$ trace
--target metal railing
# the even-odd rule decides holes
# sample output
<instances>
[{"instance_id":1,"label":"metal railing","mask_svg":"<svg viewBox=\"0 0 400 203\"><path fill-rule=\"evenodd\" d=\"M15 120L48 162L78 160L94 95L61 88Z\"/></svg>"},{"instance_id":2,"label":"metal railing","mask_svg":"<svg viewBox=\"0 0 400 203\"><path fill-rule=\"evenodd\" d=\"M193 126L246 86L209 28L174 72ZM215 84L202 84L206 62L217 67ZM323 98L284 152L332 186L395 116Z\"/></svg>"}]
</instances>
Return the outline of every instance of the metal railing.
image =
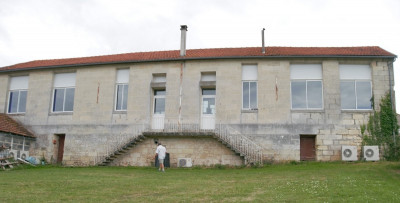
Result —
<instances>
[{"instance_id":1,"label":"metal railing","mask_svg":"<svg viewBox=\"0 0 400 203\"><path fill-rule=\"evenodd\" d=\"M110 137L112 140L107 143L104 147L105 151L103 152L99 152L94 162L98 164L102 163L105 159L121 149L133 140L144 133L212 133L219 139L227 144L233 150L238 153L245 158L245 164L262 164L263 153L261 147L244 135L243 135L238 131L233 128L228 124L217 124L215 129L202 129L199 124L187 123L182 124L174 123L164 123L164 129L151 129L151 126L147 125L143 125L135 128L133 134L121 134Z\"/></svg>"}]
</instances>

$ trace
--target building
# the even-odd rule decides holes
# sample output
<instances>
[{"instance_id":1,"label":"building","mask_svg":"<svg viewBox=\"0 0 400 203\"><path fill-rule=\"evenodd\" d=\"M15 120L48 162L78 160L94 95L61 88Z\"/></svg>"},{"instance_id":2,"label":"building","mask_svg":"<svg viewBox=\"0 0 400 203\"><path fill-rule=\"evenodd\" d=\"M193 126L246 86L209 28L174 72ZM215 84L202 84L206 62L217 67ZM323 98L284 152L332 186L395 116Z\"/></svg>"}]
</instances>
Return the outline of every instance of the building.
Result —
<instances>
[{"instance_id":1,"label":"building","mask_svg":"<svg viewBox=\"0 0 400 203\"><path fill-rule=\"evenodd\" d=\"M0 109L35 133L36 139L29 153L39 157L44 155L48 161L59 162L68 165L97 165L107 159L107 165L122 165L148 166L154 163L155 142L159 141L166 145L171 158L171 166L177 166L184 157L194 165L209 165L220 164L237 165L267 161L313 160L324 161L341 160L341 145L352 145L361 148L360 124L366 123L371 110L371 97L377 107L382 96L393 89L393 62L397 56L379 47L265 47L204 49L186 50L185 45L186 27L182 27L182 50L135 53L63 59L33 61L0 68ZM113 154L117 151L124 153L117 158Z\"/></svg>"},{"instance_id":2,"label":"building","mask_svg":"<svg viewBox=\"0 0 400 203\"><path fill-rule=\"evenodd\" d=\"M29 131L22 126L22 125L11 118L6 114L0 113L0 158L5 158L9 157L22 158L24 159L29 157L29 152L31 147L31 143L35 143L35 136Z\"/></svg>"}]
</instances>

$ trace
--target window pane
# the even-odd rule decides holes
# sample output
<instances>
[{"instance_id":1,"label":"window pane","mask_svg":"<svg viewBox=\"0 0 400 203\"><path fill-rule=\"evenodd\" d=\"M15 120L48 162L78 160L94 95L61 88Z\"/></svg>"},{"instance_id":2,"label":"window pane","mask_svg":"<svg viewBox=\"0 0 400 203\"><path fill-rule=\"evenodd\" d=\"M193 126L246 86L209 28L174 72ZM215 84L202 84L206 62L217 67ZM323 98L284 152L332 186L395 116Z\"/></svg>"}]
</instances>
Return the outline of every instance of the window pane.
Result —
<instances>
[{"instance_id":1,"label":"window pane","mask_svg":"<svg viewBox=\"0 0 400 203\"><path fill-rule=\"evenodd\" d=\"M74 94L75 88L67 88L66 90L65 107L64 111L73 111L74 101Z\"/></svg>"},{"instance_id":2,"label":"window pane","mask_svg":"<svg viewBox=\"0 0 400 203\"><path fill-rule=\"evenodd\" d=\"M356 105L355 88L354 81L341 81L340 87L341 95L341 108L344 109L356 109Z\"/></svg>"},{"instance_id":3,"label":"window pane","mask_svg":"<svg viewBox=\"0 0 400 203\"><path fill-rule=\"evenodd\" d=\"M64 89L55 89L54 94L54 99L53 110L54 112L63 111L64 94Z\"/></svg>"},{"instance_id":4,"label":"window pane","mask_svg":"<svg viewBox=\"0 0 400 203\"><path fill-rule=\"evenodd\" d=\"M322 108L322 82L320 81L308 81L307 84L307 92L308 108Z\"/></svg>"},{"instance_id":5,"label":"window pane","mask_svg":"<svg viewBox=\"0 0 400 203\"><path fill-rule=\"evenodd\" d=\"M371 103L371 83L368 81L358 81L356 82L357 100L357 109L370 109L372 108Z\"/></svg>"},{"instance_id":6,"label":"window pane","mask_svg":"<svg viewBox=\"0 0 400 203\"><path fill-rule=\"evenodd\" d=\"M123 85L117 85L117 97L116 106L116 110L122 110L122 99Z\"/></svg>"},{"instance_id":7,"label":"window pane","mask_svg":"<svg viewBox=\"0 0 400 203\"><path fill-rule=\"evenodd\" d=\"M257 82L250 82L250 108L253 109L257 108Z\"/></svg>"},{"instance_id":8,"label":"window pane","mask_svg":"<svg viewBox=\"0 0 400 203\"><path fill-rule=\"evenodd\" d=\"M203 98L203 114L215 114L215 98Z\"/></svg>"},{"instance_id":9,"label":"window pane","mask_svg":"<svg viewBox=\"0 0 400 203\"><path fill-rule=\"evenodd\" d=\"M292 103L292 109L296 109L307 108L306 103L306 81L292 81L291 84Z\"/></svg>"},{"instance_id":10,"label":"window pane","mask_svg":"<svg viewBox=\"0 0 400 203\"><path fill-rule=\"evenodd\" d=\"M243 82L243 109L249 109L250 105L249 107L249 82Z\"/></svg>"},{"instance_id":11,"label":"window pane","mask_svg":"<svg viewBox=\"0 0 400 203\"><path fill-rule=\"evenodd\" d=\"M216 90L214 89L203 89L202 91L202 95L216 95Z\"/></svg>"},{"instance_id":12,"label":"window pane","mask_svg":"<svg viewBox=\"0 0 400 203\"><path fill-rule=\"evenodd\" d=\"M19 105L18 112L22 113L26 112L26 103L27 95L27 91L20 91Z\"/></svg>"},{"instance_id":13,"label":"window pane","mask_svg":"<svg viewBox=\"0 0 400 203\"><path fill-rule=\"evenodd\" d=\"M19 91L10 91L9 106L8 112L11 113L16 113L17 111L18 103Z\"/></svg>"},{"instance_id":14,"label":"window pane","mask_svg":"<svg viewBox=\"0 0 400 203\"><path fill-rule=\"evenodd\" d=\"M154 114L164 114L165 112L165 98L155 98L155 101Z\"/></svg>"},{"instance_id":15,"label":"window pane","mask_svg":"<svg viewBox=\"0 0 400 203\"><path fill-rule=\"evenodd\" d=\"M122 110L126 110L127 109L127 105L128 91L128 85L123 85L124 89L123 87L123 95L122 106Z\"/></svg>"}]
</instances>

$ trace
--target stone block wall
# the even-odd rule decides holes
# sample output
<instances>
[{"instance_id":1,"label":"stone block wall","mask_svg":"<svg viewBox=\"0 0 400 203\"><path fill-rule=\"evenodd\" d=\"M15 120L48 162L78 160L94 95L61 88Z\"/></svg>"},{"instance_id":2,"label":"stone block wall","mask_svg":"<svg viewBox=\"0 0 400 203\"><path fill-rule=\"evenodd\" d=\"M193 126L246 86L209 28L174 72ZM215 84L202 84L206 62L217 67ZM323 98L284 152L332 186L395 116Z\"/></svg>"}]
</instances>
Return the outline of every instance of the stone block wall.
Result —
<instances>
[{"instance_id":1,"label":"stone block wall","mask_svg":"<svg viewBox=\"0 0 400 203\"><path fill-rule=\"evenodd\" d=\"M210 137L169 137L164 136L162 137L149 137L122 156L113 161L112 165L123 166L154 166L156 145L155 146L154 139L156 139L162 143L167 149L167 151L170 155L170 161L171 167L177 167L178 159L181 158L191 158L193 166L212 166L218 164L224 165L239 166L244 164L244 159L236 154L225 146L223 145L214 138Z\"/></svg>"}]
</instances>

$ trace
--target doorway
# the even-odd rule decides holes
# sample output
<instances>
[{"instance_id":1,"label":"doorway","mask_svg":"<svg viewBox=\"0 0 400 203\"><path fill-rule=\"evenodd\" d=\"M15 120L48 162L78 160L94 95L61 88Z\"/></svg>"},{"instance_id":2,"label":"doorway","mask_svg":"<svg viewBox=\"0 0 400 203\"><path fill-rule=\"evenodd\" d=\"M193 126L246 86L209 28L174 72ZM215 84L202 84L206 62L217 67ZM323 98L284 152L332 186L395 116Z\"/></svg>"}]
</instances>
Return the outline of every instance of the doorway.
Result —
<instances>
[{"instance_id":1,"label":"doorway","mask_svg":"<svg viewBox=\"0 0 400 203\"><path fill-rule=\"evenodd\" d=\"M206 130L211 130L215 129L215 100L216 90L214 89L203 89L202 92L202 96L201 115L201 129Z\"/></svg>"},{"instance_id":2,"label":"doorway","mask_svg":"<svg viewBox=\"0 0 400 203\"><path fill-rule=\"evenodd\" d=\"M165 129L164 128L165 108L165 97L166 91L164 90L154 90L153 105L152 125L152 129L159 130Z\"/></svg>"},{"instance_id":3,"label":"doorway","mask_svg":"<svg viewBox=\"0 0 400 203\"><path fill-rule=\"evenodd\" d=\"M65 135L66 134L59 134L55 135L55 140L53 141L55 145L56 159L56 163L58 164L62 164L64 151Z\"/></svg>"},{"instance_id":4,"label":"doorway","mask_svg":"<svg viewBox=\"0 0 400 203\"><path fill-rule=\"evenodd\" d=\"M316 155L315 144L315 140L316 136L314 135L300 135L300 160L303 161L315 161Z\"/></svg>"}]
</instances>

